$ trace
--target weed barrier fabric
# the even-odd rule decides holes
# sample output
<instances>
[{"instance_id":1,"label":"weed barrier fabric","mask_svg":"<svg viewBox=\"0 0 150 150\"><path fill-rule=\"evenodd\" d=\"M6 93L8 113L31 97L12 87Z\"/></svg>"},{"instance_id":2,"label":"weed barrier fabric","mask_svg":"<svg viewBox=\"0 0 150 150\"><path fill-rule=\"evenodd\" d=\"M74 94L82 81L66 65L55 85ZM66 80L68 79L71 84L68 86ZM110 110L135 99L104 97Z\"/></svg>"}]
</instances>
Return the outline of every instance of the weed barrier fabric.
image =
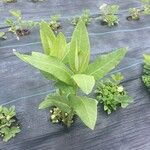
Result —
<instances>
[{"instance_id":1,"label":"weed barrier fabric","mask_svg":"<svg viewBox=\"0 0 150 150\"><path fill-rule=\"evenodd\" d=\"M113 2L121 6L119 14L120 20L119 25L111 28L104 26L102 26L98 20L94 19L88 28L91 44L91 61L99 55L107 53L114 49L122 47L128 47L128 53L124 59L117 68L107 75L121 71L125 77L123 84L130 95L135 101L125 109L120 109L108 116L104 112L101 106L99 106L97 123L94 132L84 126L78 118L72 127L68 129L63 127L60 125L54 125L49 122L49 110L38 110L38 105L47 94L54 91L51 81L45 80L39 71L26 64L13 55L12 48L23 53L29 53L32 51L37 51L42 52L42 48L39 35L39 29L37 28L32 30L30 35L23 37L18 41L14 35L7 33L8 39L4 41L0 40L0 104L9 106L10 105L16 105L17 116L23 130L13 139L7 143L0 140L0 150L81 150L150 150L150 95L145 88L141 80L142 69L143 61L142 61L144 53L150 53L150 16L143 17L138 21L132 21L128 22L125 17L128 16L127 11L129 7L140 7L140 3L135 0L132 1L128 0L124 1L118 0ZM48 20L50 16L56 13L60 13L62 17L61 21L63 28L61 29L69 39L72 33L74 27L70 23L70 19L77 14L81 14L82 10L86 8L90 9L93 16L98 14L98 7L99 1L95 0L84 0L68 1L60 0L52 1L48 0L43 2L35 3L28 1L20 1L14 4L4 5L1 1L0 6L0 23L1 31L7 31L7 27L4 23L4 20L9 16L8 9L18 9L22 10L25 19L40 20L44 19ZM110 0L105 2L114 3Z\"/></svg>"}]
</instances>

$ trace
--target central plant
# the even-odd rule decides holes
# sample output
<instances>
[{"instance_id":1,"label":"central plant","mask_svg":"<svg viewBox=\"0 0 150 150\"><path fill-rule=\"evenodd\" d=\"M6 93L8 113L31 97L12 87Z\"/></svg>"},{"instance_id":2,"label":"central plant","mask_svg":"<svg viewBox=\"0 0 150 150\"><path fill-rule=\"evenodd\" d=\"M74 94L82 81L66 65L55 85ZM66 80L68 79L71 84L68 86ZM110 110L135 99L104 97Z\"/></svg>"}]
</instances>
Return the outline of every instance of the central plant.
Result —
<instances>
[{"instance_id":1,"label":"central plant","mask_svg":"<svg viewBox=\"0 0 150 150\"><path fill-rule=\"evenodd\" d=\"M51 112L52 114L51 116L52 122L61 122L68 126L70 126L73 121L72 120L75 115L78 115L85 125L94 130L97 118L97 100L90 98L87 96L79 96L79 89L83 91L87 95L91 92L97 80L103 77L118 64L124 56L126 52L125 47L105 55L99 57L93 62L89 64L90 58L90 44L88 35L86 27L83 21L79 21L72 35L71 42L67 43L66 39L63 33L59 33L56 37L52 30L47 23L43 22L41 24L40 32L42 44L44 50L44 54L38 52L34 52L30 55L26 55L14 52L20 59L40 70L43 75L48 79L54 81L54 85L57 89L55 93L49 94L43 102L39 106L40 109L43 109L51 107L53 108Z\"/></svg>"}]
</instances>

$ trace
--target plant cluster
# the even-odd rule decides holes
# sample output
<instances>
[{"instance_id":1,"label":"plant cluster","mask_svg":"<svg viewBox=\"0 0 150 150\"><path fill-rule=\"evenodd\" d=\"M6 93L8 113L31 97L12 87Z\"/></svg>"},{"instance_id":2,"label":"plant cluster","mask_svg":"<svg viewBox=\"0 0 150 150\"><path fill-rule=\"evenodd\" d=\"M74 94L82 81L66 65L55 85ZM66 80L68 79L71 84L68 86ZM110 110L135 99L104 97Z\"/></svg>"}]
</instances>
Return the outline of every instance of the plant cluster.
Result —
<instances>
[{"instance_id":1,"label":"plant cluster","mask_svg":"<svg viewBox=\"0 0 150 150\"><path fill-rule=\"evenodd\" d=\"M40 26L40 31L41 39L44 51L44 54L38 52L34 52L30 55L21 54L15 51L14 54L27 63L40 70L41 72L46 78L54 81L54 85L56 89L56 93L52 93L48 95L44 101L43 100L39 106L39 109L43 109L52 107L52 113L51 120L54 122L61 122L68 126L72 123L72 120L75 115L79 116L80 118L87 127L94 129L96 123L97 117L97 100L87 96L92 90L94 86L96 81L101 78L105 75L117 65L123 58L127 50L124 48L114 51L108 54L97 57L97 59L90 64L90 44L88 35L86 27L84 21L80 20L77 25L74 31L70 42L66 43L66 38L62 32L58 33L58 35L55 35L49 26L49 24L43 21ZM84 96L80 96L79 93L80 90L87 95ZM65 118L62 116L65 115Z\"/></svg>"},{"instance_id":2,"label":"plant cluster","mask_svg":"<svg viewBox=\"0 0 150 150\"><path fill-rule=\"evenodd\" d=\"M101 12L101 18L102 24L105 24L109 26L110 27L115 25L119 23L119 19L117 13L118 15L118 11L119 7L118 5L104 4L106 3L102 4L99 8Z\"/></svg>"},{"instance_id":3,"label":"plant cluster","mask_svg":"<svg viewBox=\"0 0 150 150\"><path fill-rule=\"evenodd\" d=\"M20 132L21 131L18 122L17 124L17 120L15 116L16 116L15 107L13 106L9 108L0 106L0 135L3 139L6 142L12 138L16 136L16 134Z\"/></svg>"},{"instance_id":4,"label":"plant cluster","mask_svg":"<svg viewBox=\"0 0 150 150\"><path fill-rule=\"evenodd\" d=\"M124 89L124 88L121 84L122 79L123 81L123 77L121 73L116 73L118 74L113 74L111 77L111 79L107 78L99 82L96 89L97 100L104 105L104 111L105 111L109 114L113 111L115 111L120 105L122 108L126 108L132 101L132 99L127 93Z\"/></svg>"},{"instance_id":5,"label":"plant cluster","mask_svg":"<svg viewBox=\"0 0 150 150\"><path fill-rule=\"evenodd\" d=\"M39 24L36 22L23 20L21 11L19 10L11 10L10 13L14 19L10 18L11 19L6 19L6 23L9 27L10 25L9 31L10 31L17 35L17 37L20 36L28 35L29 34L31 29Z\"/></svg>"},{"instance_id":6,"label":"plant cluster","mask_svg":"<svg viewBox=\"0 0 150 150\"><path fill-rule=\"evenodd\" d=\"M52 15L50 22L49 21L50 26L53 31L56 31L61 28L61 26L59 20L60 16L58 15L54 15L53 17Z\"/></svg>"},{"instance_id":7,"label":"plant cluster","mask_svg":"<svg viewBox=\"0 0 150 150\"><path fill-rule=\"evenodd\" d=\"M6 40L7 38L5 34L5 32L0 32L0 39L2 39Z\"/></svg>"},{"instance_id":8,"label":"plant cluster","mask_svg":"<svg viewBox=\"0 0 150 150\"><path fill-rule=\"evenodd\" d=\"M82 16L75 17L72 21L72 24L76 26L80 19L81 20L86 24L84 25L88 26L91 22L90 12L87 8L85 11L84 9Z\"/></svg>"},{"instance_id":9,"label":"plant cluster","mask_svg":"<svg viewBox=\"0 0 150 150\"><path fill-rule=\"evenodd\" d=\"M144 67L143 71L142 80L147 88L150 90L150 55L144 55Z\"/></svg>"},{"instance_id":10,"label":"plant cluster","mask_svg":"<svg viewBox=\"0 0 150 150\"><path fill-rule=\"evenodd\" d=\"M131 20L139 20L142 14L143 15L149 15L150 13L150 0L141 0L143 7L142 9L136 8L130 8L129 11L130 16L129 16L126 18L130 21Z\"/></svg>"},{"instance_id":11,"label":"plant cluster","mask_svg":"<svg viewBox=\"0 0 150 150\"><path fill-rule=\"evenodd\" d=\"M1 0L5 3L12 3L17 2L17 0Z\"/></svg>"}]
</instances>

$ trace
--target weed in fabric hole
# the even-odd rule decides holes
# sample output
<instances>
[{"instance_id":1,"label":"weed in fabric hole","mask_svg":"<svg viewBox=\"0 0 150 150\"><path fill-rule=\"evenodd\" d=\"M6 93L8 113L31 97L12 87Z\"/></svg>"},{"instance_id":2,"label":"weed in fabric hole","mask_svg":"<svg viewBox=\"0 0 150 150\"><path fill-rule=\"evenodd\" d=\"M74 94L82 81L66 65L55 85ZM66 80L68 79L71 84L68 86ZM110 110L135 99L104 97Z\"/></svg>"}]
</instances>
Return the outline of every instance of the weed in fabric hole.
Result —
<instances>
[{"instance_id":1,"label":"weed in fabric hole","mask_svg":"<svg viewBox=\"0 0 150 150\"><path fill-rule=\"evenodd\" d=\"M21 131L20 129L20 125L18 123L16 116L15 108L16 107L12 106L8 108L9 107L0 106L0 136L2 137L3 141L7 142L7 141L16 136L16 134L20 132Z\"/></svg>"},{"instance_id":2,"label":"weed in fabric hole","mask_svg":"<svg viewBox=\"0 0 150 150\"><path fill-rule=\"evenodd\" d=\"M86 24L84 25L88 26L91 22L90 11L87 9L86 8L83 12L82 16L75 17L72 21L72 23L75 27L80 19L81 20Z\"/></svg>"},{"instance_id":3,"label":"weed in fabric hole","mask_svg":"<svg viewBox=\"0 0 150 150\"><path fill-rule=\"evenodd\" d=\"M142 9L136 8L130 8L129 11L129 16L127 18L128 21L132 21L132 20L136 21L140 19L142 17L140 16L150 15L150 0L141 0L142 5Z\"/></svg>"},{"instance_id":4,"label":"weed in fabric hole","mask_svg":"<svg viewBox=\"0 0 150 150\"><path fill-rule=\"evenodd\" d=\"M118 5L105 4L105 3L103 4L99 7L101 15L99 18L100 18L101 22L102 25L106 25L110 27L117 25L119 23L119 19L117 13L118 15L118 11L119 7Z\"/></svg>"},{"instance_id":5,"label":"weed in fabric hole","mask_svg":"<svg viewBox=\"0 0 150 150\"><path fill-rule=\"evenodd\" d=\"M90 43L88 34L84 21L80 20L77 25L72 35L71 41L67 42L65 37L63 33L59 32L56 36L50 27L49 23L43 22L40 25L40 34L43 47L45 53L34 52L30 55L21 54L18 52L14 52L15 55L27 63L38 69L48 80L53 80L56 91L55 93L51 93L39 104L39 109L51 108L51 121L54 123L62 123L68 127L73 123L73 119L75 115L79 116L79 117L85 125L91 129L94 129L96 123L97 117L97 100L92 98L88 97L88 94L92 92L94 86L96 81L103 77L110 71L116 67L124 57L126 53L126 48L121 48L105 55L100 56L95 59L91 64L90 61ZM85 96L79 96L79 89L83 92Z\"/></svg>"},{"instance_id":6,"label":"weed in fabric hole","mask_svg":"<svg viewBox=\"0 0 150 150\"><path fill-rule=\"evenodd\" d=\"M18 40L20 36L24 36L29 34L31 29L39 24L36 22L23 20L22 14L20 10L11 10L10 13L11 14L13 18L7 19L5 20L7 21L5 21L8 26L10 26L9 31L14 33L18 38Z\"/></svg>"},{"instance_id":7,"label":"weed in fabric hole","mask_svg":"<svg viewBox=\"0 0 150 150\"><path fill-rule=\"evenodd\" d=\"M59 21L60 17L60 15L53 15L55 16L51 16L51 20L50 20L49 24L52 30L56 32L61 28L61 25Z\"/></svg>"},{"instance_id":8,"label":"weed in fabric hole","mask_svg":"<svg viewBox=\"0 0 150 150\"><path fill-rule=\"evenodd\" d=\"M111 79L107 78L103 80L102 80L97 84L95 94L96 92L96 98L99 102L103 104L104 111L105 111L109 114L116 110L117 108L121 106L122 108L126 108L131 102L133 102L132 98L128 95L124 88L121 84L121 82L123 79L123 77L121 73L116 73L118 74L113 74L111 77Z\"/></svg>"}]
</instances>

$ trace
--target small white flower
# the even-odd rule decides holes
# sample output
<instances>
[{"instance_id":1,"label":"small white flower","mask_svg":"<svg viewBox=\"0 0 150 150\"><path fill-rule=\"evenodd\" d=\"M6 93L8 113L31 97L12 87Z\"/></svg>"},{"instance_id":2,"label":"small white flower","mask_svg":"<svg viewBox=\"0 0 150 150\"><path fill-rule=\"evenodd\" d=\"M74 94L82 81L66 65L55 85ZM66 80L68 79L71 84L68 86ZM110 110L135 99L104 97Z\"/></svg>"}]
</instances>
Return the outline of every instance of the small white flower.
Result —
<instances>
[{"instance_id":1,"label":"small white flower","mask_svg":"<svg viewBox=\"0 0 150 150\"><path fill-rule=\"evenodd\" d=\"M123 92L124 89L123 86L119 86L117 90L119 92Z\"/></svg>"}]
</instances>

